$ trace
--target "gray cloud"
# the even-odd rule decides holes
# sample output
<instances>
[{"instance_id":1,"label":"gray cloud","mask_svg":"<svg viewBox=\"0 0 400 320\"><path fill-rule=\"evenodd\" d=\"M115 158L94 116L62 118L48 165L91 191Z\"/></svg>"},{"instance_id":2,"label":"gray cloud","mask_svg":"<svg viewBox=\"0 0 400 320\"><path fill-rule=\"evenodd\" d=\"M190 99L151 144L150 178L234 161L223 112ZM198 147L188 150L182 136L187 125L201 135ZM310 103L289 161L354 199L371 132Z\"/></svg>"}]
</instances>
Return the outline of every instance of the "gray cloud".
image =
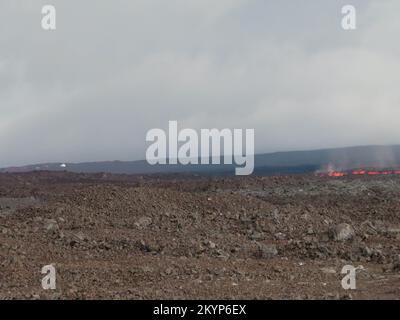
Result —
<instances>
[{"instance_id":1,"label":"gray cloud","mask_svg":"<svg viewBox=\"0 0 400 320\"><path fill-rule=\"evenodd\" d=\"M50 1L3 0L0 5L0 125L0 166L52 161L132 160L145 158L145 135L148 129L168 126L168 120L178 120L181 127L205 128L218 127L254 128L256 132L256 152L369 144L386 144L399 143L400 94L397 87L400 79L399 42L400 23L397 14L400 4L397 0L377 1L351 1L358 8L358 30L347 32L340 28L340 9L347 1L323 3L319 1L205 0L66 1L52 0L57 9L57 31L45 32L40 28L41 6Z\"/></svg>"}]
</instances>

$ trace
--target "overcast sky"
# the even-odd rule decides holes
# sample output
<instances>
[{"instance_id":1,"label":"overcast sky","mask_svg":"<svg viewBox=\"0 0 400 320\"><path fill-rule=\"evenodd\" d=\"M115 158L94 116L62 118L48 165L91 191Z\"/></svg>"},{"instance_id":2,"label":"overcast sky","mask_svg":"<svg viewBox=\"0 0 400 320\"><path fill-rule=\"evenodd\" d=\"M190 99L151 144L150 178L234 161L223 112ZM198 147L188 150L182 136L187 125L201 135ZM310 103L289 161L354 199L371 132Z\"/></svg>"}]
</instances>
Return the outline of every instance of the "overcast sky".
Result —
<instances>
[{"instance_id":1,"label":"overcast sky","mask_svg":"<svg viewBox=\"0 0 400 320\"><path fill-rule=\"evenodd\" d=\"M400 0L329 1L311 0L112 0L0 0L0 166L47 162L74 162L104 160L129 160L144 159L146 147L145 134L152 128L167 128L168 120L178 120L180 128L255 128L257 152L263 152L373 144L400 144ZM52 3L57 8L57 30L49 32L41 29L41 6ZM341 6L352 3L357 9L357 31L344 31L341 27Z\"/></svg>"}]
</instances>

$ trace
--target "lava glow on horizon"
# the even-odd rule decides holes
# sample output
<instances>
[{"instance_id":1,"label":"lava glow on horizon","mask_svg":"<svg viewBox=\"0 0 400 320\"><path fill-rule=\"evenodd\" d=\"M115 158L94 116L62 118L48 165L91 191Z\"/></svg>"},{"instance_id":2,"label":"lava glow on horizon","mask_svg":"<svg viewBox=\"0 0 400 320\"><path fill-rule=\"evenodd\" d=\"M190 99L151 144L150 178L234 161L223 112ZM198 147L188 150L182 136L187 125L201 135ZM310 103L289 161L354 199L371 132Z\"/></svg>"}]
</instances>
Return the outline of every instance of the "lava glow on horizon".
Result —
<instances>
[{"instance_id":1,"label":"lava glow on horizon","mask_svg":"<svg viewBox=\"0 0 400 320\"><path fill-rule=\"evenodd\" d=\"M358 170L346 171L332 171L327 173L326 175L330 177L336 177L353 176L351 175L359 176L368 175L366 176L385 175L400 175L400 170L374 170L356 169Z\"/></svg>"}]
</instances>

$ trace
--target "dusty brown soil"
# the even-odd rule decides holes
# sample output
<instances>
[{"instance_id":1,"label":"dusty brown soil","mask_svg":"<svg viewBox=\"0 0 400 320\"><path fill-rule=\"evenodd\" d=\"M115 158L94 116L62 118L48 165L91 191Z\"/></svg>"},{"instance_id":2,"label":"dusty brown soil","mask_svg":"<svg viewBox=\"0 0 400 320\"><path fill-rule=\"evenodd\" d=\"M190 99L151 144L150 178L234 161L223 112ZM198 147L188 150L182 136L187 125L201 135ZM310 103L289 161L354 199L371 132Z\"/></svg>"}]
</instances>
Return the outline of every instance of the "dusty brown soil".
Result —
<instances>
[{"instance_id":1,"label":"dusty brown soil","mask_svg":"<svg viewBox=\"0 0 400 320\"><path fill-rule=\"evenodd\" d=\"M145 177L37 172L24 174L0 174L0 299L16 298L31 299L157 299L161 298L294 299L396 299L400 297L400 176L334 178L307 176L279 177L211 178L189 176ZM341 286L341 267L349 264L359 268L357 272L357 290L344 291ZM57 290L43 290L41 286L41 267L52 263L57 269ZM340 240L333 230L344 223L355 233L346 235L348 239Z\"/></svg>"}]
</instances>

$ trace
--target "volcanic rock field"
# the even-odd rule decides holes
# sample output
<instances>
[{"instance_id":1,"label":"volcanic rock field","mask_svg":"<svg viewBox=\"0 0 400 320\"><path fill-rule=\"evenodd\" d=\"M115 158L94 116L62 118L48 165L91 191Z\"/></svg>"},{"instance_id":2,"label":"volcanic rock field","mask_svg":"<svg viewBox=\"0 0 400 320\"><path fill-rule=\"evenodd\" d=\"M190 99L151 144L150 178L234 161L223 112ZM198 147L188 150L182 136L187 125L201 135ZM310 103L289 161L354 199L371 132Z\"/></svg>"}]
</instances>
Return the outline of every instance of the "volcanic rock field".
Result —
<instances>
[{"instance_id":1,"label":"volcanic rock field","mask_svg":"<svg viewBox=\"0 0 400 320\"><path fill-rule=\"evenodd\" d=\"M0 299L372 299L398 299L400 295L400 176L362 176L334 177L307 175L256 177L225 177L213 178L194 175L173 175L139 176L38 171L29 173L0 173ZM42 289L42 266L54 265L56 272L56 290ZM345 290L342 286L342 268L348 264L356 268L356 290Z\"/></svg>"}]
</instances>

